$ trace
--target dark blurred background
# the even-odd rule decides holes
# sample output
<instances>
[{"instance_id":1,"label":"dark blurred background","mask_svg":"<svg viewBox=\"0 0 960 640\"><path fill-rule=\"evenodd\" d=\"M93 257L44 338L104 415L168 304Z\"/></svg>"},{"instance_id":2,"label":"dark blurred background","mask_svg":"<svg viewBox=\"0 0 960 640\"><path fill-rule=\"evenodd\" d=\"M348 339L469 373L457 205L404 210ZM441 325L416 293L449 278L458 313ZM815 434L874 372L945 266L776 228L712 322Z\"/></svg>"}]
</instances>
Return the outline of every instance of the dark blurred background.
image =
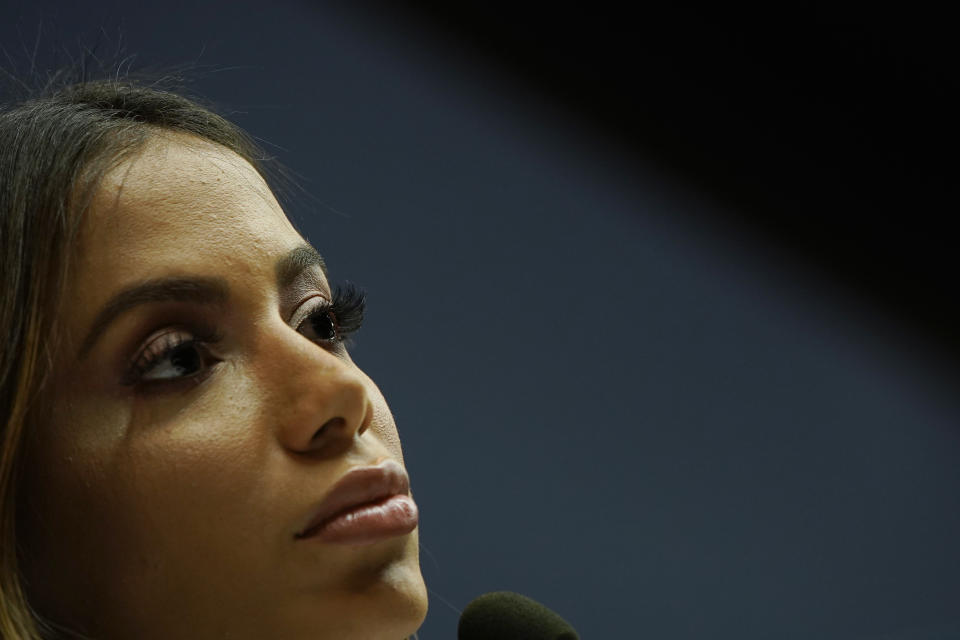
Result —
<instances>
[{"instance_id":1,"label":"dark blurred background","mask_svg":"<svg viewBox=\"0 0 960 640\"><path fill-rule=\"evenodd\" d=\"M902 640L960 637L960 402L955 391L960 365L955 257L952 125L955 43L951 22L933 5L779 5L775 8L694 3L627 6L598 2L577 10L545 6L227 1L158 4L2 1L0 68L44 74L87 48L106 61L131 55L124 68L187 67L198 77L192 88L252 133L296 173L304 189L289 211L330 263L333 275L367 287L371 314L354 350L355 359L381 386L397 417L422 517L422 563L432 602L421 640L454 638L459 609L481 592L508 588L542 601L570 620L584 638L842 638Z\"/></svg>"}]
</instances>

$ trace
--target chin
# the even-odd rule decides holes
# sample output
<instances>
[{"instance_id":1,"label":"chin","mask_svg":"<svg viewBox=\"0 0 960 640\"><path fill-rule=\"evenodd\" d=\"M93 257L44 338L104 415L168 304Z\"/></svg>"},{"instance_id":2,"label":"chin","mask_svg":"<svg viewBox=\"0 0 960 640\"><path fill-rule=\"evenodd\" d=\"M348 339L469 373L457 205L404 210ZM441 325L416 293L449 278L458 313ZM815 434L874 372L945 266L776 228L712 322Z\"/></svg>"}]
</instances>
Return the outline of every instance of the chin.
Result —
<instances>
[{"instance_id":1,"label":"chin","mask_svg":"<svg viewBox=\"0 0 960 640\"><path fill-rule=\"evenodd\" d=\"M419 561L394 566L385 572L371 594L377 603L377 618L383 621L383 626L376 630L370 630L358 636L358 640L368 640L373 638L387 640L400 640L408 638L420 628L427 614L428 604L427 590L420 571Z\"/></svg>"},{"instance_id":2,"label":"chin","mask_svg":"<svg viewBox=\"0 0 960 640\"><path fill-rule=\"evenodd\" d=\"M351 581L324 608L333 613L327 619L331 621L336 617L340 623L335 631L326 625L329 637L338 640L406 640L418 630L426 617L428 606L427 590L419 566L417 538L414 534L408 542L402 558L389 562L366 566L362 577L356 575L356 581ZM315 640L317 636L314 630L311 640Z\"/></svg>"}]
</instances>

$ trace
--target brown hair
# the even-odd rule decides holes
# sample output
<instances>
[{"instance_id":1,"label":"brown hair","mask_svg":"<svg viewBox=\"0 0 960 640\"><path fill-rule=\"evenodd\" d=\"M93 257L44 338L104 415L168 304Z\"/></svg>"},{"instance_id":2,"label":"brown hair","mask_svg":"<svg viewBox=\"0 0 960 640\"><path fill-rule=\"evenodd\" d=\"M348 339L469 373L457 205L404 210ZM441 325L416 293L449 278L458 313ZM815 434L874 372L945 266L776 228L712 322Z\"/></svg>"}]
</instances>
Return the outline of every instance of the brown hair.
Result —
<instances>
[{"instance_id":1,"label":"brown hair","mask_svg":"<svg viewBox=\"0 0 960 640\"><path fill-rule=\"evenodd\" d=\"M139 150L157 129L188 133L221 145L243 157L263 175L271 162L243 131L207 108L168 90L129 81L107 80L75 83L0 109L0 289L3 293L0 308L0 638L30 640L57 637L56 624L41 619L30 606L18 567L17 508L27 497L17 495L18 469L24 434L38 414L35 399L45 382L56 345L55 320L70 266L71 254L83 214L100 178L120 161ZM271 173L270 183L283 174Z\"/></svg>"}]
</instances>

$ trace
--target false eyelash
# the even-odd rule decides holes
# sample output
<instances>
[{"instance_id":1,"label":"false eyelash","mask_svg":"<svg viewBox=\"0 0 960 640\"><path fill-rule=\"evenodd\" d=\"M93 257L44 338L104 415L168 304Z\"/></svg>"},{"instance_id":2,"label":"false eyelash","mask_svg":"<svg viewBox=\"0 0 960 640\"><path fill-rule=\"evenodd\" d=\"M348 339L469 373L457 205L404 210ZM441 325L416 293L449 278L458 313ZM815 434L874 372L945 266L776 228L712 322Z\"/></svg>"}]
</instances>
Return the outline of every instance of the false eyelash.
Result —
<instances>
[{"instance_id":1,"label":"false eyelash","mask_svg":"<svg viewBox=\"0 0 960 640\"><path fill-rule=\"evenodd\" d=\"M131 386L139 382L158 362L171 355L174 350L181 348L194 346L201 350L208 345L215 344L221 341L223 337L222 333L209 326L200 325L189 328L190 338L180 340L173 338L173 334L161 338L165 343L159 351L144 351L130 367L122 380L123 384Z\"/></svg>"},{"instance_id":2,"label":"false eyelash","mask_svg":"<svg viewBox=\"0 0 960 640\"><path fill-rule=\"evenodd\" d=\"M364 318L366 302L365 293L355 285L349 284L334 287L332 299L319 305L308 315L306 322L321 316L332 316L336 337L327 343L341 345L354 333L360 329ZM210 326L196 326L189 329L191 336L182 340L174 338L173 334L162 338L166 342L160 349L142 353L130 367L123 379L123 383L131 386L137 384L157 363L170 356L176 348L194 347L202 351L209 345L218 343L224 336ZM178 380L194 379L198 376L185 376L181 378L175 378L165 382L174 382ZM160 383L165 381L154 381Z\"/></svg>"},{"instance_id":3,"label":"false eyelash","mask_svg":"<svg viewBox=\"0 0 960 640\"><path fill-rule=\"evenodd\" d=\"M317 315L332 313L335 319L337 336L341 342L360 329L363 321L366 307L366 297L364 291L351 283L342 286L337 285L334 290L331 302L321 305L310 314L311 319Z\"/></svg>"}]
</instances>

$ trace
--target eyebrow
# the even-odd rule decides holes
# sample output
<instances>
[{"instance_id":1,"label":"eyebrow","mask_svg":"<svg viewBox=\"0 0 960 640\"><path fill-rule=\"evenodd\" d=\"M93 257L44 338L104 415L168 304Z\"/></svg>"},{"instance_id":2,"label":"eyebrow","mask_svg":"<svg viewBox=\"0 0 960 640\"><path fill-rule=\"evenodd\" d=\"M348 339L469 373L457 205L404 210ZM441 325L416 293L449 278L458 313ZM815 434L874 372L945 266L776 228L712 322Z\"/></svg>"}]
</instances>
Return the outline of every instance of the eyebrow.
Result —
<instances>
[{"instance_id":1,"label":"eyebrow","mask_svg":"<svg viewBox=\"0 0 960 640\"><path fill-rule=\"evenodd\" d=\"M278 289L283 290L287 288L306 270L313 267L319 267L327 280L329 276L325 262L321 255L310 245L304 244L293 249L283 256L276 264L276 276Z\"/></svg>"},{"instance_id":2,"label":"eyebrow","mask_svg":"<svg viewBox=\"0 0 960 640\"><path fill-rule=\"evenodd\" d=\"M83 360L111 323L124 313L144 304L167 302L187 302L206 305L223 305L229 299L229 288L224 278L193 276L148 279L126 287L114 295L101 309L94 319L78 353L78 359ZM327 268L321 255L310 245L299 245L277 260L275 271L278 289L287 289L305 270L318 266L327 278Z\"/></svg>"}]
</instances>

